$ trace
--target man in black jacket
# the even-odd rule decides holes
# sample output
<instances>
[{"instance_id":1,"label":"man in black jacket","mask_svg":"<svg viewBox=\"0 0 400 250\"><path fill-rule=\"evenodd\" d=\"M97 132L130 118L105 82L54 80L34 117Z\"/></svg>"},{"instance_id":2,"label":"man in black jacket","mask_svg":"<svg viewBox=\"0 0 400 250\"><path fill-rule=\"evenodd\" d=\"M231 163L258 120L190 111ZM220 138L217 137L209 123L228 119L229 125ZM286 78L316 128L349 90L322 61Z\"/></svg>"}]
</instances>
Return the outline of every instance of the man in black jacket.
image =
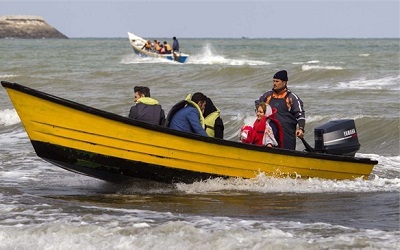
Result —
<instances>
[{"instance_id":1,"label":"man in black jacket","mask_svg":"<svg viewBox=\"0 0 400 250\"><path fill-rule=\"evenodd\" d=\"M150 88L143 86L134 86L134 101L137 105L132 106L129 113L128 117L134 119L157 125L165 125L165 113L158 101L150 97Z\"/></svg>"},{"instance_id":2,"label":"man in black jacket","mask_svg":"<svg viewBox=\"0 0 400 250\"><path fill-rule=\"evenodd\" d=\"M263 101L272 107L277 109L276 119L280 122L284 133L283 140L283 148L295 150L296 146L296 136L300 138L304 137L305 119L305 111L303 107L303 103L301 99L287 88L288 77L286 70L282 70L273 75L273 89L268 91L261 95L259 99L255 101L256 106Z\"/></svg>"}]
</instances>

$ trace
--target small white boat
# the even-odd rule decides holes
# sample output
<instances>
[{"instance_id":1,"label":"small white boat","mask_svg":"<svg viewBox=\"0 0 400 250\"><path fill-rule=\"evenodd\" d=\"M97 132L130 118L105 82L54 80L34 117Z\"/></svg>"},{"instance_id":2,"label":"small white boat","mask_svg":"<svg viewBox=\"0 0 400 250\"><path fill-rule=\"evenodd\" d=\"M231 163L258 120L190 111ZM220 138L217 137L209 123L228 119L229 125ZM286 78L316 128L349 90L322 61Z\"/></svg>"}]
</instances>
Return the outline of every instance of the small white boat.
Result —
<instances>
[{"instance_id":1,"label":"small white boat","mask_svg":"<svg viewBox=\"0 0 400 250\"><path fill-rule=\"evenodd\" d=\"M179 52L174 52L170 54L161 54L153 51L149 51L144 49L143 48L147 41L141 37L135 35L135 34L128 32L128 35L129 41L134 51L137 55L148 57L163 58L169 60L176 61L182 63L184 63L189 56L190 55Z\"/></svg>"}]
</instances>

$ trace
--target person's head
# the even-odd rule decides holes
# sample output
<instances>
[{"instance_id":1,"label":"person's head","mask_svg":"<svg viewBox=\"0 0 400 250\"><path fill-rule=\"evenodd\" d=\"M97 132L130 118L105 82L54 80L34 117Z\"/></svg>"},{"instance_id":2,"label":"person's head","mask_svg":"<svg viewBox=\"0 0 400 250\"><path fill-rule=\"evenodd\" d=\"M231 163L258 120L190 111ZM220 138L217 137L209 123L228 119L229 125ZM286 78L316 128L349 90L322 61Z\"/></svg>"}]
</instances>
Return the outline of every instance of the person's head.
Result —
<instances>
[{"instance_id":1,"label":"person's head","mask_svg":"<svg viewBox=\"0 0 400 250\"><path fill-rule=\"evenodd\" d=\"M265 115L267 108L267 104L264 102L262 102L258 104L256 112L257 118L255 119L260 120L264 115L265 117Z\"/></svg>"},{"instance_id":2,"label":"person's head","mask_svg":"<svg viewBox=\"0 0 400 250\"><path fill-rule=\"evenodd\" d=\"M203 94L199 92L197 92L192 95L191 100L192 101L197 104L202 112L204 112L204 110L206 106L206 101L207 97Z\"/></svg>"},{"instance_id":3,"label":"person's head","mask_svg":"<svg viewBox=\"0 0 400 250\"><path fill-rule=\"evenodd\" d=\"M167 44L166 40L165 42L164 40L164 44Z\"/></svg>"},{"instance_id":4,"label":"person's head","mask_svg":"<svg viewBox=\"0 0 400 250\"><path fill-rule=\"evenodd\" d=\"M137 102L137 100L143 97L150 97L150 89L148 87L142 86L135 86L134 89L134 102Z\"/></svg>"},{"instance_id":5,"label":"person's head","mask_svg":"<svg viewBox=\"0 0 400 250\"><path fill-rule=\"evenodd\" d=\"M173 40L176 40L176 37L173 37Z\"/></svg>"},{"instance_id":6,"label":"person's head","mask_svg":"<svg viewBox=\"0 0 400 250\"><path fill-rule=\"evenodd\" d=\"M273 76L273 90L278 93L279 93L285 89L286 89L287 85L288 78L286 70L282 70L278 72Z\"/></svg>"},{"instance_id":7,"label":"person's head","mask_svg":"<svg viewBox=\"0 0 400 250\"><path fill-rule=\"evenodd\" d=\"M208 115L217 110L213 103L211 99L207 97L206 100L206 105L203 113L204 117L208 116Z\"/></svg>"}]
</instances>

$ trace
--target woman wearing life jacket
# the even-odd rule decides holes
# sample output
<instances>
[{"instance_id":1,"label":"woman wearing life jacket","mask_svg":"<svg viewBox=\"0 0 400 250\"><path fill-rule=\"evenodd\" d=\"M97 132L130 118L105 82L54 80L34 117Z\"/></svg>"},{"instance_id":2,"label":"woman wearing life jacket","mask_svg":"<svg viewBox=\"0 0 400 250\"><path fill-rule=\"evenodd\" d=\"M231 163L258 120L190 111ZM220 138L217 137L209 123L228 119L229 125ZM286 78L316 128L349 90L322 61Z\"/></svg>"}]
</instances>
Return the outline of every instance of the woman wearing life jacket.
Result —
<instances>
[{"instance_id":1,"label":"woman wearing life jacket","mask_svg":"<svg viewBox=\"0 0 400 250\"><path fill-rule=\"evenodd\" d=\"M203 115L206 129L206 133L211 137L213 137L223 139L224 133L224 125L222 120L220 116L220 110L216 107L214 105L211 99L207 97L205 109Z\"/></svg>"},{"instance_id":2,"label":"woman wearing life jacket","mask_svg":"<svg viewBox=\"0 0 400 250\"><path fill-rule=\"evenodd\" d=\"M257 107L257 117L252 127L248 126L244 126L241 131L240 138L242 142L247 143L258 145L264 145L270 147L276 147L283 148L283 131L281 126L279 122L275 117L277 110L271 108L267 103L261 102Z\"/></svg>"}]
</instances>

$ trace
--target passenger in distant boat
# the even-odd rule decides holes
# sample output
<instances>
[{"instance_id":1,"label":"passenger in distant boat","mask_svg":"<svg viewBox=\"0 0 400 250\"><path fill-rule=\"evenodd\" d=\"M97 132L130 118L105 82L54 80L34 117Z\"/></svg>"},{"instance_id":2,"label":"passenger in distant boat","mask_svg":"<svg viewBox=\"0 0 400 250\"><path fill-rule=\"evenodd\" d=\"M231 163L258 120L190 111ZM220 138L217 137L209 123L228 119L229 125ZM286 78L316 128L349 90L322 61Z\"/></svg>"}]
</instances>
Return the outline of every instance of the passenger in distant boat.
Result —
<instances>
[{"instance_id":1,"label":"passenger in distant boat","mask_svg":"<svg viewBox=\"0 0 400 250\"><path fill-rule=\"evenodd\" d=\"M152 49L152 45L150 40L148 40L142 48L142 51L144 49L148 51L151 51Z\"/></svg>"},{"instance_id":2,"label":"passenger in distant boat","mask_svg":"<svg viewBox=\"0 0 400 250\"><path fill-rule=\"evenodd\" d=\"M296 136L303 139L305 124L305 111L303 107L303 103L301 99L287 88L288 77L286 70L282 70L273 75L273 89L265 92L259 99L255 101L256 106L262 102L269 104L272 108L276 108L277 110L276 118L280 123L283 129L284 137L283 148L295 150L296 148Z\"/></svg>"},{"instance_id":3,"label":"passenger in distant boat","mask_svg":"<svg viewBox=\"0 0 400 250\"><path fill-rule=\"evenodd\" d=\"M160 49L159 53L161 54L165 54L165 49L163 45L164 44L160 44Z\"/></svg>"},{"instance_id":4,"label":"passenger in distant boat","mask_svg":"<svg viewBox=\"0 0 400 250\"><path fill-rule=\"evenodd\" d=\"M220 110L216 107L214 105L211 99L207 97L205 109L203 114L205 123L206 133L211 137L213 137L223 139L224 135L224 125L222 120L220 116Z\"/></svg>"},{"instance_id":5,"label":"passenger in distant boat","mask_svg":"<svg viewBox=\"0 0 400 250\"><path fill-rule=\"evenodd\" d=\"M177 38L175 37L173 37L173 44L172 49L174 53L177 52L178 54L179 50L179 42Z\"/></svg>"},{"instance_id":6,"label":"passenger in distant boat","mask_svg":"<svg viewBox=\"0 0 400 250\"><path fill-rule=\"evenodd\" d=\"M155 46L153 48L155 52L160 53L161 48L158 41L156 40L155 39L153 45Z\"/></svg>"},{"instance_id":7,"label":"passenger in distant boat","mask_svg":"<svg viewBox=\"0 0 400 250\"><path fill-rule=\"evenodd\" d=\"M205 124L203 114L206 104L206 96L199 92L197 92L192 95L194 96L188 95L185 100L179 102L172 107L167 117L167 126L173 129L190 133L194 133L205 136L209 136L208 135L205 130Z\"/></svg>"},{"instance_id":8,"label":"passenger in distant boat","mask_svg":"<svg viewBox=\"0 0 400 250\"><path fill-rule=\"evenodd\" d=\"M283 133L282 128L279 122L275 117L277 110L274 108L273 110L267 103L262 102L257 105L257 117L252 127L250 126L246 126L242 127L240 134L240 140L244 143L248 143L258 145L263 145L269 147L283 147Z\"/></svg>"},{"instance_id":9,"label":"passenger in distant boat","mask_svg":"<svg viewBox=\"0 0 400 250\"><path fill-rule=\"evenodd\" d=\"M132 106L129 113L129 118L138 120L157 125L165 125L165 113L158 101L150 97L150 88L143 86L134 86L134 101L136 105Z\"/></svg>"},{"instance_id":10,"label":"passenger in distant boat","mask_svg":"<svg viewBox=\"0 0 400 250\"><path fill-rule=\"evenodd\" d=\"M171 54L172 50L170 45L165 41L164 42L165 54Z\"/></svg>"}]
</instances>

